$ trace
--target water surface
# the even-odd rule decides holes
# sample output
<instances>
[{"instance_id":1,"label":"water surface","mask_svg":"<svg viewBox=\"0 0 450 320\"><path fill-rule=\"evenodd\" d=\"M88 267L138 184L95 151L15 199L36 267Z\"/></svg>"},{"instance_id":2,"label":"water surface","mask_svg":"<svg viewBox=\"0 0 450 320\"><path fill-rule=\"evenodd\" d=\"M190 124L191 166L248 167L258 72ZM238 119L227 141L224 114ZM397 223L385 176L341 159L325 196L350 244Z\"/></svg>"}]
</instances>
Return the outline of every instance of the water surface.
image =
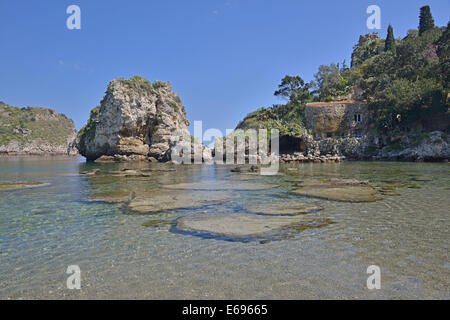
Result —
<instances>
[{"instance_id":1,"label":"water surface","mask_svg":"<svg viewBox=\"0 0 450 320\"><path fill-rule=\"evenodd\" d=\"M110 174L125 167L138 167L145 164L100 164L86 163L81 158L0 158L0 181L36 181L50 184L37 188L0 192L0 298L65 299L118 298L183 299L346 299L354 298L383 299L450 299L449 217L450 199L450 165L443 163L348 162L337 164L302 164L282 167L282 175L271 177L232 173L228 166L178 166L175 171L152 171L151 177L121 177ZM291 229L256 237L237 238L183 231L176 228L178 218L242 212L247 205L267 201L304 201L321 206L324 210L307 214L333 223L318 227ZM204 181L221 181L267 183L275 187L258 190L231 190L232 196L227 200L195 208L185 208L149 214L136 214L126 209L126 202L110 203L92 200L97 196L161 191L164 185ZM383 195L384 200L365 203L351 203L311 198L292 193L305 179L325 180L330 178L368 180L376 186L393 186L399 195ZM65 269L70 265L81 266L82 290L67 290ZM381 266L382 286L380 290L368 290L366 268L371 265ZM78 174L98 167L101 172L92 176ZM169 224L144 224L152 220L170 220ZM144 165L157 168L161 165Z\"/></svg>"}]
</instances>

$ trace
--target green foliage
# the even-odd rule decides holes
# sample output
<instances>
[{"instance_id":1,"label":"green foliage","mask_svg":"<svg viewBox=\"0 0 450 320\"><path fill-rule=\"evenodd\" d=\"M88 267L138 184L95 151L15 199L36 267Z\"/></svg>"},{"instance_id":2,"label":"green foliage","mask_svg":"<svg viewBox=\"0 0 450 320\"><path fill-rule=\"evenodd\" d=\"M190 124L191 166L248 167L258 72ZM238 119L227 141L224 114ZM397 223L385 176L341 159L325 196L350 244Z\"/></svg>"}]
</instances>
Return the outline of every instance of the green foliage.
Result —
<instances>
[{"instance_id":1,"label":"green foliage","mask_svg":"<svg viewBox=\"0 0 450 320\"><path fill-rule=\"evenodd\" d=\"M411 123L425 119L433 114L448 112L448 104L446 97L448 93L449 75L449 27L441 29L435 28L433 23L433 27L423 29L421 33L411 29L407 36L396 43L387 38L386 43L386 50L367 59L363 64L352 69L360 68L361 77L352 83L364 91L364 98L369 100L371 106L377 113L376 123L379 129L387 133L395 128L406 130ZM393 38L393 30L388 30L388 38ZM396 50L392 50L391 44L395 45Z\"/></svg>"},{"instance_id":2,"label":"green foliage","mask_svg":"<svg viewBox=\"0 0 450 320\"><path fill-rule=\"evenodd\" d=\"M434 28L434 20L432 16L431 11L429 6L424 6L420 8L419 27L419 35L421 35L425 32Z\"/></svg>"},{"instance_id":3,"label":"green foliage","mask_svg":"<svg viewBox=\"0 0 450 320\"><path fill-rule=\"evenodd\" d=\"M282 97L289 100L292 103L297 102L301 103L310 99L311 95L310 90L313 84L311 83L305 83L303 79L299 76L290 76L288 75L283 78L281 83L278 87L278 90L274 92L274 96Z\"/></svg>"},{"instance_id":4,"label":"green foliage","mask_svg":"<svg viewBox=\"0 0 450 320\"><path fill-rule=\"evenodd\" d=\"M121 78L117 80L122 84L126 86L130 89L132 90L134 89L143 92L152 92L153 88L153 86L150 81L137 75L136 75L131 78L127 79L125 79Z\"/></svg>"},{"instance_id":5,"label":"green foliage","mask_svg":"<svg viewBox=\"0 0 450 320\"><path fill-rule=\"evenodd\" d=\"M73 121L51 109L36 107L17 108L4 103L0 101L0 145L6 145L13 141L17 142L20 145L24 145L40 139L41 140L52 145L59 146L66 145L68 136L73 133L74 127Z\"/></svg>"},{"instance_id":6,"label":"green foliage","mask_svg":"<svg viewBox=\"0 0 450 320\"><path fill-rule=\"evenodd\" d=\"M87 141L93 139L95 135L96 125L99 120L100 112L100 106L97 106L90 111L90 116L88 120L86 125L82 128L80 130L78 134L78 138L81 148L83 148L83 147Z\"/></svg>"},{"instance_id":7,"label":"green foliage","mask_svg":"<svg viewBox=\"0 0 450 320\"><path fill-rule=\"evenodd\" d=\"M165 86L166 84L165 82L157 80L155 80L155 82L153 84L153 88L156 90Z\"/></svg>"},{"instance_id":8,"label":"green foliage","mask_svg":"<svg viewBox=\"0 0 450 320\"><path fill-rule=\"evenodd\" d=\"M368 34L360 37L360 41L353 48L351 63L352 68L362 64L363 62L372 57L383 51L385 40L378 37L378 33L374 33L372 34Z\"/></svg>"},{"instance_id":9,"label":"green foliage","mask_svg":"<svg viewBox=\"0 0 450 320\"><path fill-rule=\"evenodd\" d=\"M409 30L407 36L402 39L395 39L393 27L389 25L386 40L380 39L377 33L360 36L359 43L353 48L351 68L339 64L321 65L315 75L315 82L306 84L300 76L285 76L274 94L289 101L284 105L275 105L270 108L261 108L250 114L238 124L238 128L277 128L282 133L299 133L304 131L303 121L305 104L310 101L330 101L348 99L353 92L361 94L361 98L367 100L374 113L375 130L377 134L399 134L408 129L410 125L436 115L450 113L448 98L450 91L450 37L449 24L442 28L436 28L428 6L421 7L420 30Z\"/></svg>"},{"instance_id":10,"label":"green foliage","mask_svg":"<svg viewBox=\"0 0 450 320\"><path fill-rule=\"evenodd\" d=\"M307 102L312 100L312 95L310 91L314 83L305 83L303 79L299 76L287 76L282 79L277 91L273 92L275 96L283 98L287 100L287 104L274 105L269 108L261 108L247 115L238 125L236 129L267 129L269 132L273 129L277 129L281 135L290 135L299 136L303 134L305 130L303 122L305 106Z\"/></svg>"},{"instance_id":11,"label":"green foliage","mask_svg":"<svg viewBox=\"0 0 450 320\"><path fill-rule=\"evenodd\" d=\"M395 79L391 86L381 93L378 100L373 103L379 112L378 124L381 130L392 130L395 126L403 129L413 123L431 114L445 111L445 97L443 93L442 86L439 82L434 79L421 79L414 81L406 79Z\"/></svg>"},{"instance_id":12,"label":"green foliage","mask_svg":"<svg viewBox=\"0 0 450 320\"><path fill-rule=\"evenodd\" d=\"M281 135L287 134L299 136L303 134L305 131L303 123L303 119L304 105L300 106L289 104L283 105L275 105L269 108L261 108L247 115L238 125L236 129L267 129L269 132L273 129L278 129Z\"/></svg>"},{"instance_id":13,"label":"green foliage","mask_svg":"<svg viewBox=\"0 0 450 320\"><path fill-rule=\"evenodd\" d=\"M172 101L168 101L168 103L175 111L179 112L180 109L179 108L176 102Z\"/></svg>"},{"instance_id":14,"label":"green foliage","mask_svg":"<svg viewBox=\"0 0 450 320\"><path fill-rule=\"evenodd\" d=\"M388 28L388 32L387 37L385 43L385 47L384 51L391 51L395 56L396 51L396 47L394 35L393 29L391 25L389 25Z\"/></svg>"},{"instance_id":15,"label":"green foliage","mask_svg":"<svg viewBox=\"0 0 450 320\"><path fill-rule=\"evenodd\" d=\"M314 76L316 80L315 85L316 89L315 93L317 93L320 100L326 100L327 97L336 98L344 96L348 94L350 89L349 77L350 73L344 62L342 68L337 64L323 65L319 66L318 71Z\"/></svg>"},{"instance_id":16,"label":"green foliage","mask_svg":"<svg viewBox=\"0 0 450 320\"><path fill-rule=\"evenodd\" d=\"M131 90L135 90L137 92L150 93L154 93L154 91L164 87L167 87L168 83L163 81L155 80L153 84L148 80L144 78L137 75L136 75L131 78L127 79L121 78L116 80L127 87Z\"/></svg>"},{"instance_id":17,"label":"green foliage","mask_svg":"<svg viewBox=\"0 0 450 320\"><path fill-rule=\"evenodd\" d=\"M441 37L436 41L437 50L436 52L438 56L439 60L439 64L435 74L440 77L445 89L449 91L450 79L450 20L444 30Z\"/></svg>"}]
</instances>

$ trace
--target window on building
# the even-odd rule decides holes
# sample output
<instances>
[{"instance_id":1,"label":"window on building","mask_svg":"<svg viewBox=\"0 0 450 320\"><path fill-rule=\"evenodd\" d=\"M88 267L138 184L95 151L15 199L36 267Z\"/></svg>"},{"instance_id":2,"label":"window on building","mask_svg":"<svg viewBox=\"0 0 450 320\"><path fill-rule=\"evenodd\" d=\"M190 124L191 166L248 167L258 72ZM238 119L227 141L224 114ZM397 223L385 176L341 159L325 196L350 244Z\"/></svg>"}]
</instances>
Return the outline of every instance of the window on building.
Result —
<instances>
[{"instance_id":1,"label":"window on building","mask_svg":"<svg viewBox=\"0 0 450 320\"><path fill-rule=\"evenodd\" d=\"M362 118L361 114L355 114L354 117L354 121L357 122L362 122Z\"/></svg>"},{"instance_id":2,"label":"window on building","mask_svg":"<svg viewBox=\"0 0 450 320\"><path fill-rule=\"evenodd\" d=\"M330 138L334 135L330 132L327 133L327 138Z\"/></svg>"},{"instance_id":3,"label":"window on building","mask_svg":"<svg viewBox=\"0 0 450 320\"><path fill-rule=\"evenodd\" d=\"M358 130L356 131L355 132L355 136L358 138L362 138L362 132Z\"/></svg>"}]
</instances>

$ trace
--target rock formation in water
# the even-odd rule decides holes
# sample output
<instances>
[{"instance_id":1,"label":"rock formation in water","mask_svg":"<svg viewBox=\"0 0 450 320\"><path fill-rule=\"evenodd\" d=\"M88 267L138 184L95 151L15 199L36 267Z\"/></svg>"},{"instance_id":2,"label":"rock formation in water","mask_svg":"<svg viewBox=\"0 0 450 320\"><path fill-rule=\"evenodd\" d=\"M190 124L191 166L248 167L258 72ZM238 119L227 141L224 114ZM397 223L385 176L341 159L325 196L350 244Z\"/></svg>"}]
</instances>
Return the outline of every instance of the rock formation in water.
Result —
<instances>
[{"instance_id":1,"label":"rock formation in water","mask_svg":"<svg viewBox=\"0 0 450 320\"><path fill-rule=\"evenodd\" d=\"M178 95L172 91L170 83L158 81L152 83L141 77L135 76L129 79L115 79L109 83L106 93L99 106L93 109L87 124L79 131L77 146L81 154L89 160L106 161L121 161L134 160L167 161L171 160L174 147L173 136L190 136L187 128L189 124L184 107ZM202 144L203 158L208 158L205 148Z\"/></svg>"},{"instance_id":2,"label":"rock formation in water","mask_svg":"<svg viewBox=\"0 0 450 320\"><path fill-rule=\"evenodd\" d=\"M77 150L72 146L76 136L76 132L73 121L62 114L57 113L54 109L35 107L17 108L0 102L0 154L17 155L73 155L77 154Z\"/></svg>"}]
</instances>

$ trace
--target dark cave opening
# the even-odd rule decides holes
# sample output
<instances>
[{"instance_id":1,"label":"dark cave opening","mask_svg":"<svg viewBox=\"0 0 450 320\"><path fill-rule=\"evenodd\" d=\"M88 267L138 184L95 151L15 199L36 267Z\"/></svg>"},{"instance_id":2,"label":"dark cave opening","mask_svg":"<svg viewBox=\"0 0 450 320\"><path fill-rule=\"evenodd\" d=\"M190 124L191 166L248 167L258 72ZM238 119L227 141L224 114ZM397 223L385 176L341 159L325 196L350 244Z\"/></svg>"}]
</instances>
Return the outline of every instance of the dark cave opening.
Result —
<instances>
[{"instance_id":1,"label":"dark cave opening","mask_svg":"<svg viewBox=\"0 0 450 320\"><path fill-rule=\"evenodd\" d=\"M291 154L295 152L304 152L305 150L305 145L303 140L301 137L297 137L288 135L284 135L279 137L279 153L282 154Z\"/></svg>"}]
</instances>

